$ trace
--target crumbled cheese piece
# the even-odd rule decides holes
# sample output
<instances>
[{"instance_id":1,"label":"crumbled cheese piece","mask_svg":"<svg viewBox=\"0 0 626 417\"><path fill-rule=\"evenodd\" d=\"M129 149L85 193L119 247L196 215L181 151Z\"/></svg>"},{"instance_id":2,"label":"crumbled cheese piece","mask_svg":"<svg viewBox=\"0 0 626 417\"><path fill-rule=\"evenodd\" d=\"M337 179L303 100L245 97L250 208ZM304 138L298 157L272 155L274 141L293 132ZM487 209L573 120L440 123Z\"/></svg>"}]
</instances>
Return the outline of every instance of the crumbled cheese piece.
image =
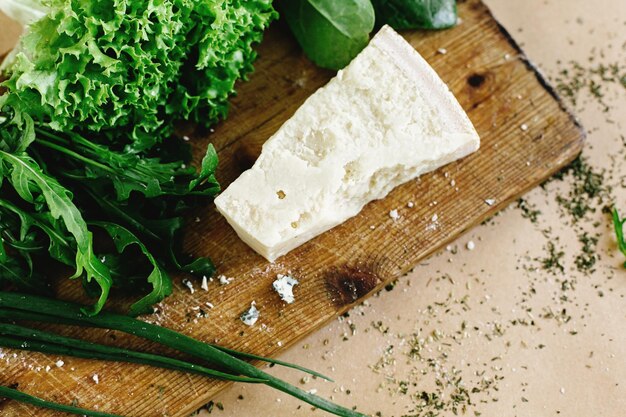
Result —
<instances>
[{"instance_id":1,"label":"crumbled cheese piece","mask_svg":"<svg viewBox=\"0 0 626 417\"><path fill-rule=\"evenodd\" d=\"M468 241L466 245L467 249L471 251L475 249L475 243L471 240L469 241Z\"/></svg>"},{"instance_id":2,"label":"crumbled cheese piece","mask_svg":"<svg viewBox=\"0 0 626 417\"><path fill-rule=\"evenodd\" d=\"M254 300L251 304L250 308L240 316L241 321L248 326L253 326L258 320L260 315L259 311L256 307L256 303Z\"/></svg>"},{"instance_id":3,"label":"crumbled cheese piece","mask_svg":"<svg viewBox=\"0 0 626 417\"><path fill-rule=\"evenodd\" d=\"M447 49L443 48L439 48L437 51L437 53L442 54L440 55L444 55L448 53Z\"/></svg>"},{"instance_id":4,"label":"crumbled cheese piece","mask_svg":"<svg viewBox=\"0 0 626 417\"><path fill-rule=\"evenodd\" d=\"M295 299L293 292L293 287L299 284L299 281L292 277L288 275L283 275L279 274L276 279L273 283L273 287L275 291L279 294L282 300L289 304L294 303Z\"/></svg>"},{"instance_id":5,"label":"crumbled cheese piece","mask_svg":"<svg viewBox=\"0 0 626 417\"><path fill-rule=\"evenodd\" d=\"M521 124L520 129L523 131L527 131L528 129L528 125L526 124Z\"/></svg>"},{"instance_id":6,"label":"crumbled cheese piece","mask_svg":"<svg viewBox=\"0 0 626 417\"><path fill-rule=\"evenodd\" d=\"M400 216L397 209L396 209L389 211L389 216L395 221L397 221L400 217Z\"/></svg>"},{"instance_id":7,"label":"crumbled cheese piece","mask_svg":"<svg viewBox=\"0 0 626 417\"><path fill-rule=\"evenodd\" d=\"M191 281L187 279L183 279L182 284L186 286L189 290L191 294L194 294L195 292L195 290Z\"/></svg>"},{"instance_id":8,"label":"crumbled cheese piece","mask_svg":"<svg viewBox=\"0 0 626 417\"><path fill-rule=\"evenodd\" d=\"M202 278L202 282L201 287L204 291L208 291L208 280L206 276L203 276Z\"/></svg>"},{"instance_id":9,"label":"crumbled cheese piece","mask_svg":"<svg viewBox=\"0 0 626 417\"><path fill-rule=\"evenodd\" d=\"M431 221L435 223L438 222L438 215L435 213L432 217Z\"/></svg>"},{"instance_id":10,"label":"crumbled cheese piece","mask_svg":"<svg viewBox=\"0 0 626 417\"><path fill-rule=\"evenodd\" d=\"M409 208L413 208L415 206L414 202L410 201L407 203L407 207Z\"/></svg>"},{"instance_id":11,"label":"crumbled cheese piece","mask_svg":"<svg viewBox=\"0 0 626 417\"><path fill-rule=\"evenodd\" d=\"M60 368L64 366L64 364L65 364L63 360L58 360L55 365L56 365L56 367Z\"/></svg>"},{"instance_id":12,"label":"crumbled cheese piece","mask_svg":"<svg viewBox=\"0 0 626 417\"><path fill-rule=\"evenodd\" d=\"M485 202L488 206L493 206L495 204L496 200L492 198L493 199L486 199Z\"/></svg>"},{"instance_id":13,"label":"crumbled cheese piece","mask_svg":"<svg viewBox=\"0 0 626 417\"><path fill-rule=\"evenodd\" d=\"M231 283L234 279L235 278L229 278L223 275L218 276L218 278L221 285L227 285Z\"/></svg>"},{"instance_id":14,"label":"crumbled cheese piece","mask_svg":"<svg viewBox=\"0 0 626 417\"><path fill-rule=\"evenodd\" d=\"M94 374L92 377L92 378L95 383L95 384L99 384L99 378L98 374Z\"/></svg>"},{"instance_id":15,"label":"crumbled cheese piece","mask_svg":"<svg viewBox=\"0 0 626 417\"><path fill-rule=\"evenodd\" d=\"M265 142L260 156L252 168L242 173L215 201L217 209L233 227L242 240L271 262L290 251L358 214L367 203L385 197L397 186L476 151L479 146L479 138L468 117L443 81L410 44L386 25L352 62L324 87L315 92L275 134Z\"/></svg>"}]
</instances>

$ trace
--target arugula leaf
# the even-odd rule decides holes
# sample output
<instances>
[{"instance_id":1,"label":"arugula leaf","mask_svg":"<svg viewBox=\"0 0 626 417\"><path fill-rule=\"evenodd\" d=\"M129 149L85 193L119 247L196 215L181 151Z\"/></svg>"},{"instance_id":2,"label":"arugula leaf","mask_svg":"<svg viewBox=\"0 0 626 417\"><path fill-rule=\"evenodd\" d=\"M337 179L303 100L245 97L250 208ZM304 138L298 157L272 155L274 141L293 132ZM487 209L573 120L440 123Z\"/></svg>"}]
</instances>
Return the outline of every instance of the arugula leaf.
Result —
<instances>
[{"instance_id":1,"label":"arugula leaf","mask_svg":"<svg viewBox=\"0 0 626 417\"><path fill-rule=\"evenodd\" d=\"M49 212L34 213L28 212L19 208L7 200L0 200L0 230L5 232L5 242L15 250L31 252L45 247L41 236L37 236L33 229L37 229L44 233L48 240L48 252L52 258L66 265L71 266L74 264L72 247L74 244L73 238L67 234L61 221L53 218ZM18 221L14 221L13 229L7 225L12 213ZM19 238L11 236L11 229L15 230L19 230Z\"/></svg>"},{"instance_id":2,"label":"arugula leaf","mask_svg":"<svg viewBox=\"0 0 626 417\"><path fill-rule=\"evenodd\" d=\"M93 251L93 237L79 211L72 201L72 193L59 184L57 180L45 174L36 162L26 154L11 154L0 150L0 175L6 177L13 186L18 195L25 201L32 204L37 208L47 207L53 219L62 219L66 228L73 237L77 246L75 262L76 273L71 278L76 278L85 273L87 281L95 280L101 290L100 296L89 314L96 314L101 310L108 296L112 281L108 270L97 257Z\"/></svg>"},{"instance_id":3,"label":"arugula leaf","mask_svg":"<svg viewBox=\"0 0 626 417\"><path fill-rule=\"evenodd\" d=\"M132 245L136 245L141 251L153 267L152 271L145 280L152 285L152 291L147 295L138 301L131 305L130 314L135 315L152 312L152 306L171 294L172 290L172 284L171 279L142 242L133 234L128 230L117 224L105 222L93 222L90 224L100 227L106 231L112 239L119 254L122 255L127 248Z\"/></svg>"},{"instance_id":4,"label":"arugula leaf","mask_svg":"<svg viewBox=\"0 0 626 417\"><path fill-rule=\"evenodd\" d=\"M624 256L626 256L626 240L624 234L624 226L626 223L626 218L621 219L616 207L614 207L612 211L612 215L614 228L617 240L619 250L621 251ZM624 268L626 268L626 262L624 262Z\"/></svg>"},{"instance_id":5,"label":"arugula leaf","mask_svg":"<svg viewBox=\"0 0 626 417\"><path fill-rule=\"evenodd\" d=\"M336 70L344 67L368 44L370 32L374 29L375 17L374 10L370 0L283 0L278 3L278 7L285 18L294 35L308 57L317 65L321 67Z\"/></svg>"},{"instance_id":6,"label":"arugula leaf","mask_svg":"<svg viewBox=\"0 0 626 417\"><path fill-rule=\"evenodd\" d=\"M378 27L387 24L398 30L409 29L442 29L451 27L456 25L457 17L456 0L371 0L376 13L376 23Z\"/></svg>"},{"instance_id":7,"label":"arugula leaf","mask_svg":"<svg viewBox=\"0 0 626 417\"><path fill-rule=\"evenodd\" d=\"M218 164L218 156L213 146L209 144L199 174L184 161L163 162L163 158L158 156L150 157L138 153L125 151L118 152L106 146L93 143L76 133L62 136L38 127L37 132L40 136L36 144L60 154L58 164L54 164L58 175L82 182L96 181L102 183L104 179L112 184L118 202L128 200L132 192L139 192L149 199L164 196L214 196L221 190L214 174ZM72 159L74 164L67 164Z\"/></svg>"}]
</instances>

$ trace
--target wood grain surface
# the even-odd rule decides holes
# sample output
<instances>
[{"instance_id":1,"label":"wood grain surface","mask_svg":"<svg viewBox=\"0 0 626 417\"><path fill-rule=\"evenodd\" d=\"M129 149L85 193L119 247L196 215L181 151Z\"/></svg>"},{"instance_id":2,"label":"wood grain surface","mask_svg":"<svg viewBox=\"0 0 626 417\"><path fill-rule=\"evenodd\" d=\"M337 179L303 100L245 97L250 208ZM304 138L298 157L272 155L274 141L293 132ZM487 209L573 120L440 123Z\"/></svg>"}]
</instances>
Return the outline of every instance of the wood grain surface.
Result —
<instances>
[{"instance_id":1,"label":"wood grain surface","mask_svg":"<svg viewBox=\"0 0 626 417\"><path fill-rule=\"evenodd\" d=\"M509 36L479 0L459 2L460 26L442 32L408 32L402 33L449 85L477 128L482 140L481 149L471 156L395 189L386 199L370 203L359 215L271 264L249 249L210 205L192 216L184 246L196 255L208 255L216 262L218 273L235 279L229 286L212 282L204 292L196 281L193 295L181 282L184 276L175 277L175 293L158 308L158 313L148 319L198 338L262 355L275 355L392 281L469 228L480 223L561 168L581 151L584 133ZM224 387L225 383L137 365L99 362L4 350L0 356L0 382L44 398L133 417L186 417ZM284 26L280 22L270 29L260 49L257 70L248 82L240 85L229 118L212 132L193 132L192 139L199 152L210 141L217 147L221 161L218 177L225 187L254 162L263 142L318 88L326 83L334 74L314 67L303 55ZM152 344L111 332L64 329L65 333L94 340L148 350L160 350ZM277 274L289 273L301 280L295 290L296 302L287 306L270 287ZM6 401L0 403L2 417L53 416L61 415ZM238 318L254 300L262 315L254 327L246 327ZM77 294L76 283L63 284L63 294ZM396 208L401 216L394 222L388 212ZM54 365L60 358L65 362L61 368Z\"/></svg>"}]
</instances>

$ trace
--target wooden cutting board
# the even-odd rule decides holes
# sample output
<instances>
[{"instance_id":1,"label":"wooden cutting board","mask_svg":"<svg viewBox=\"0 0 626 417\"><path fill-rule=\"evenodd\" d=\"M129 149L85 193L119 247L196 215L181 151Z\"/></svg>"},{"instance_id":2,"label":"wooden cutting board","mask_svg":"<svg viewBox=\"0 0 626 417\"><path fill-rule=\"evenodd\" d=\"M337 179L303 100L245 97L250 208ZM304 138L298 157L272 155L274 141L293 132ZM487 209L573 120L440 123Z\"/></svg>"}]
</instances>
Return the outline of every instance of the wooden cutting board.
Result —
<instances>
[{"instance_id":1,"label":"wooden cutting board","mask_svg":"<svg viewBox=\"0 0 626 417\"><path fill-rule=\"evenodd\" d=\"M165 302L153 320L194 337L262 355L275 355L402 275L421 260L493 214L564 166L580 152L585 134L522 52L480 0L459 1L460 26L442 32L408 32L402 33L444 79L468 113L483 141L479 152L394 190L386 199L369 204L359 215L271 264L250 250L210 205L191 217L185 248L198 255L209 255L216 263L219 273L235 279L229 286L212 282L208 292L201 290L199 281L194 283L196 291L192 295L177 276L175 293ZM186 417L224 387L225 383L140 366L63 358L64 366L55 367L56 357L5 350L0 365L0 384L18 386L21 390L49 399L134 417L162 416ZM248 83L240 85L229 118L208 135L192 135L198 152L212 141L220 154L219 178L225 187L254 162L263 142L317 89L335 74L315 68L304 56L284 26L280 22L270 29L260 48L256 71ZM285 305L270 287L277 275L289 272L300 280L294 305ZM154 345L127 337L99 331L70 331L108 344L114 336L117 344L154 351ZM7 401L0 403L2 417L51 416L59 415ZM238 318L254 300L262 315L254 327L246 327ZM395 222L388 213L397 208L400 218ZM94 383L93 374L98 374L99 384ZM215 305L214 309L206 308L207 301ZM209 314L202 318L198 307Z\"/></svg>"}]
</instances>

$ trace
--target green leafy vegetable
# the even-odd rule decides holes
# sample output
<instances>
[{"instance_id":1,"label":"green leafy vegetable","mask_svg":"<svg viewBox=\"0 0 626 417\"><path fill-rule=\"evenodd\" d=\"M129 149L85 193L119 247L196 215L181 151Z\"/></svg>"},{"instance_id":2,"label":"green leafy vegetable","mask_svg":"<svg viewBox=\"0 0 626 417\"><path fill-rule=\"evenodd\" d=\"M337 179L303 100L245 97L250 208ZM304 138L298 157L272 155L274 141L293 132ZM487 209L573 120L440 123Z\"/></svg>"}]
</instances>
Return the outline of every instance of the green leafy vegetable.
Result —
<instances>
[{"instance_id":1,"label":"green leafy vegetable","mask_svg":"<svg viewBox=\"0 0 626 417\"><path fill-rule=\"evenodd\" d=\"M451 27L455 25L457 21L457 17L456 0L371 0L376 13L376 23L378 27L387 24L398 30L409 29L443 29Z\"/></svg>"},{"instance_id":2,"label":"green leafy vegetable","mask_svg":"<svg viewBox=\"0 0 626 417\"><path fill-rule=\"evenodd\" d=\"M287 383L222 350L166 328L155 325L126 316L103 312L96 316L86 315L80 306L73 304L30 295L0 292L0 319L27 320L72 324L116 330L149 340L190 355L197 357L213 367L218 367L234 375L242 375L246 377L265 380L266 385L291 395L316 407L339 416L350 417L365 417L361 413L339 406Z\"/></svg>"},{"instance_id":3,"label":"green leafy vegetable","mask_svg":"<svg viewBox=\"0 0 626 417\"><path fill-rule=\"evenodd\" d=\"M103 228L109 235L112 239L119 254L123 256L126 249L132 245L136 245L147 259L152 267L152 270L146 280L152 287L152 291L147 295L130 306L130 315L137 315L152 312L152 306L162 300L172 292L172 285L170 277L149 251L144 244L140 242L136 236L126 229L118 224L103 222L95 222L90 224Z\"/></svg>"},{"instance_id":4,"label":"green leafy vegetable","mask_svg":"<svg viewBox=\"0 0 626 417\"><path fill-rule=\"evenodd\" d=\"M23 200L36 206L41 206L44 201L53 219L62 219L67 230L72 236L76 244L75 273L72 278L77 278L84 273L88 282L93 279L100 286L100 295L91 312L96 313L100 311L107 299L112 283L109 271L95 254L93 250L93 236L78 209L72 201L73 196L70 191L61 186L55 179L45 174L38 164L26 154L11 154L0 150L0 175L4 176L11 184L17 193Z\"/></svg>"},{"instance_id":5,"label":"green leafy vegetable","mask_svg":"<svg viewBox=\"0 0 626 417\"><path fill-rule=\"evenodd\" d=\"M370 0L281 0L278 4L279 9L285 18L296 38L309 58L319 66L331 69L340 69L346 66L367 44L369 40L369 34L373 30L375 21L374 11Z\"/></svg>"},{"instance_id":6,"label":"green leafy vegetable","mask_svg":"<svg viewBox=\"0 0 626 417\"><path fill-rule=\"evenodd\" d=\"M41 1L39 0L0 0L0 11L1 11L11 18L17 21L23 25L27 25L41 18L45 15L46 10Z\"/></svg>"},{"instance_id":7,"label":"green leafy vegetable","mask_svg":"<svg viewBox=\"0 0 626 417\"><path fill-rule=\"evenodd\" d=\"M624 256L626 256L626 240L624 234L624 226L626 223L626 218L621 219L616 207L614 207L612 211L612 217L619 250L621 251ZM626 261L624 264L624 268L626 268Z\"/></svg>"},{"instance_id":8,"label":"green leafy vegetable","mask_svg":"<svg viewBox=\"0 0 626 417\"><path fill-rule=\"evenodd\" d=\"M147 150L173 132L173 122L180 119L190 119L207 127L227 114L227 98L234 92L234 83L252 71L252 62L256 56L251 46L261 39L263 30L276 15L269 0L168 0L164 1L114 0L104 3L75 0L46 0L46 15L35 20L21 39L17 52L5 68L10 78L3 84L10 92L3 97L3 105L25 113L59 131L101 132L113 142L117 141L121 132L126 132L134 149Z\"/></svg>"}]
</instances>

